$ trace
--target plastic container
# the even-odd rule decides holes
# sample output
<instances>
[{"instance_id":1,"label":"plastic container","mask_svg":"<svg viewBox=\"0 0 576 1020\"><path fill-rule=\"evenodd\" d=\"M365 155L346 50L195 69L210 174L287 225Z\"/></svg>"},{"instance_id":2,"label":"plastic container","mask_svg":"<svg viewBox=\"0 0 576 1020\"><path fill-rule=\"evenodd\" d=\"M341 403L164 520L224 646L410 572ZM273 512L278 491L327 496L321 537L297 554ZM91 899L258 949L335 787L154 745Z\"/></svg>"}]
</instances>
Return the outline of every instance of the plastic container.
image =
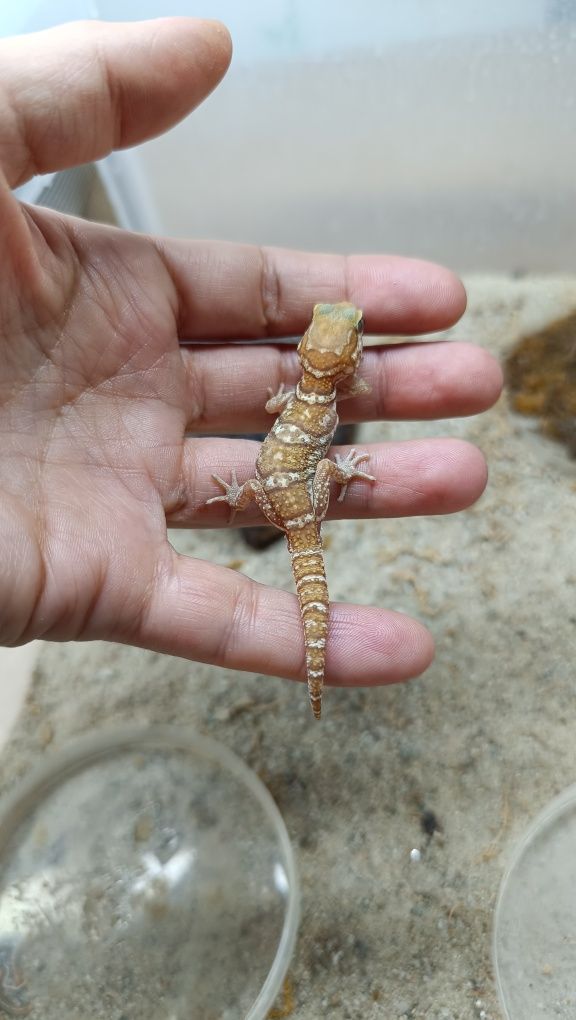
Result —
<instances>
[{"instance_id":1,"label":"plastic container","mask_svg":"<svg viewBox=\"0 0 576 1020\"><path fill-rule=\"evenodd\" d=\"M572 786L551 802L534 821L519 844L503 880L496 909L493 952L496 981L502 1005L508 1020L555 1020L576 1017L576 786Z\"/></svg>"},{"instance_id":2,"label":"plastic container","mask_svg":"<svg viewBox=\"0 0 576 1020\"><path fill-rule=\"evenodd\" d=\"M52 1020L117 1020L137 1016L141 1020L264 1019L281 986L291 956L297 928L299 895L295 864L286 830L275 803L255 775L228 750L183 728L154 727L115 730L79 741L44 763L4 805L0 819L0 1013Z\"/></svg>"}]
</instances>

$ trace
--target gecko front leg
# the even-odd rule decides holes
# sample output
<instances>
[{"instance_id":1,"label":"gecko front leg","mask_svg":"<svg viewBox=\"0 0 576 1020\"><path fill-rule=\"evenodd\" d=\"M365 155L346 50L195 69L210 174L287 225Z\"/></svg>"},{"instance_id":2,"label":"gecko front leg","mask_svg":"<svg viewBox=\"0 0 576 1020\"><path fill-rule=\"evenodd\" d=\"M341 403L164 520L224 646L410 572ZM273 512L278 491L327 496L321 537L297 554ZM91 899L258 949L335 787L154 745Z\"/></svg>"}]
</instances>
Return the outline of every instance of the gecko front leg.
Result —
<instances>
[{"instance_id":1,"label":"gecko front leg","mask_svg":"<svg viewBox=\"0 0 576 1020\"><path fill-rule=\"evenodd\" d=\"M289 390L285 390L284 383L281 383L277 392L274 394L271 388L268 389L269 397L264 409L269 413L273 414L278 413L284 409L289 404L293 397L295 392L293 389Z\"/></svg>"},{"instance_id":2,"label":"gecko front leg","mask_svg":"<svg viewBox=\"0 0 576 1020\"><path fill-rule=\"evenodd\" d=\"M318 463L313 482L313 503L316 516L319 521L323 520L327 512L329 503L330 481L333 480L342 486L338 501L343 501L349 484L353 479L358 478L373 482L377 479L373 476L358 469L358 464L368 459L370 454L363 452L356 453L353 448L346 457L335 453L336 460L323 459Z\"/></svg>"},{"instance_id":3,"label":"gecko front leg","mask_svg":"<svg viewBox=\"0 0 576 1020\"><path fill-rule=\"evenodd\" d=\"M340 383L338 387L338 401L370 393L372 388L366 381L354 375Z\"/></svg>"},{"instance_id":4,"label":"gecko front leg","mask_svg":"<svg viewBox=\"0 0 576 1020\"><path fill-rule=\"evenodd\" d=\"M376 477L357 469L358 464L369 459L369 454L366 452L357 452L353 448L345 458L335 453L336 465L332 472L332 476L342 487L338 497L338 501L342 502L345 497L348 485L354 478L360 478L372 482L376 481Z\"/></svg>"}]
</instances>

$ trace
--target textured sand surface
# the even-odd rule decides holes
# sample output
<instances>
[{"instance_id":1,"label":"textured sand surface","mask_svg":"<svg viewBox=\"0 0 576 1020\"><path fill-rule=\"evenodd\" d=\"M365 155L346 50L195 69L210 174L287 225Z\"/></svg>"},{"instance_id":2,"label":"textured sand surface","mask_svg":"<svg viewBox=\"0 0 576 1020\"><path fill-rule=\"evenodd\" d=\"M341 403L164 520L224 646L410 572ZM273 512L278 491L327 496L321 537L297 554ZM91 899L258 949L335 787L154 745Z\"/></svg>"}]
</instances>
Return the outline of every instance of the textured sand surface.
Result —
<instances>
[{"instance_id":1,"label":"textured sand surface","mask_svg":"<svg viewBox=\"0 0 576 1020\"><path fill-rule=\"evenodd\" d=\"M374 424L362 429L363 441L450 434L475 441L489 458L490 482L484 497L471 511L448 517L326 524L328 576L332 599L385 605L414 614L431 628L437 644L437 659L424 677L402 686L367 690L327 690L322 724L313 724L303 686L271 678L231 672L107 644L44 646L24 712L0 762L0 777L4 790L39 756L72 736L115 721L187 722L231 747L263 778L281 810L297 852L303 885L303 918L289 979L299 1020L330 1016L337 1020L495 1020L500 1017L491 966L491 931L498 884L514 845L531 818L555 794L576 779L573 658L575 645L576 546L573 535L576 472L563 447L540 436L533 422L511 415L505 398L488 415L446 422ZM475 340L501 356L523 334L576 308L575 278L470 278L467 282L471 301L465 318L449 335ZM176 534L177 548L227 564L241 560L241 569L258 580L292 589L289 562L283 542L262 553L248 551L235 531Z\"/></svg>"}]
</instances>

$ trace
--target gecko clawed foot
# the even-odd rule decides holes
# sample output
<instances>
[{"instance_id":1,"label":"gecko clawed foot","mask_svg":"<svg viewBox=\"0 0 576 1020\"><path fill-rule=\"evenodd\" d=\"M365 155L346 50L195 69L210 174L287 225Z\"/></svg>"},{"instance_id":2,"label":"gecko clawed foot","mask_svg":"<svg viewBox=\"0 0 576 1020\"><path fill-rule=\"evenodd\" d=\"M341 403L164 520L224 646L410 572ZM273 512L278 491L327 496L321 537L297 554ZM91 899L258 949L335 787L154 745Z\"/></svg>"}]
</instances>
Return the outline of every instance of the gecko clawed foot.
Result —
<instances>
[{"instance_id":1,"label":"gecko clawed foot","mask_svg":"<svg viewBox=\"0 0 576 1020\"><path fill-rule=\"evenodd\" d=\"M338 399L343 400L367 394L371 392L371 386L363 379L353 376L341 383L338 390Z\"/></svg>"},{"instance_id":2,"label":"gecko clawed foot","mask_svg":"<svg viewBox=\"0 0 576 1020\"><path fill-rule=\"evenodd\" d=\"M348 485L354 478L361 478L368 481L376 481L375 477L363 471L357 469L357 465L369 458L369 454L365 452L357 452L353 449L344 457L336 452L335 457L338 472L337 479L342 486L338 499L340 503L345 497Z\"/></svg>"},{"instance_id":3,"label":"gecko clawed foot","mask_svg":"<svg viewBox=\"0 0 576 1020\"><path fill-rule=\"evenodd\" d=\"M206 501L206 505L218 502L225 502L231 507L230 522L233 520L239 505L242 488L239 484L237 478L236 471L233 469L231 473L231 482L229 483L216 474L212 474L212 478L223 488L224 493L210 498Z\"/></svg>"},{"instance_id":4,"label":"gecko clawed foot","mask_svg":"<svg viewBox=\"0 0 576 1020\"><path fill-rule=\"evenodd\" d=\"M269 386L268 389L269 398L265 406L265 410L269 413L276 413L280 411L285 407L292 397L294 393L294 390L285 390L285 384L281 383L276 393Z\"/></svg>"}]
</instances>

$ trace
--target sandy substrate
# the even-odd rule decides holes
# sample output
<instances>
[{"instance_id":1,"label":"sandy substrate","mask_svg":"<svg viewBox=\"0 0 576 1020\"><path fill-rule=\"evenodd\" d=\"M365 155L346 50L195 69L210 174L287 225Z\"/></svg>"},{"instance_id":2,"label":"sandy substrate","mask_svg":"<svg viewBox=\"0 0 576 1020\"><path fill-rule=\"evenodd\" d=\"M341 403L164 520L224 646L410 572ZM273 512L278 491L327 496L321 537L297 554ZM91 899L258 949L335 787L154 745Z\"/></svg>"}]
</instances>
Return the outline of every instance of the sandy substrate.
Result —
<instances>
[{"instance_id":1,"label":"sandy substrate","mask_svg":"<svg viewBox=\"0 0 576 1020\"><path fill-rule=\"evenodd\" d=\"M448 422L375 424L362 429L363 441L438 435L462 436L481 446L490 464L490 484L482 500L468 512L448 517L328 524L326 561L332 599L384 605L413 614L431 628L437 644L436 661L423 678L395 688L327 691L322 725L314 725L302 686L271 678L228 672L137 650L101 644L44 647L24 713L0 762L0 782L4 790L40 756L70 737L114 721L186 722L228 744L263 778L281 810L297 852L303 885L303 917L289 980L296 1018L310 1020L329 1014L335 1020L495 1020L500 1017L491 964L491 934L495 901L503 869L528 822L553 795L576 780L573 658L575 646L576 548L573 537L576 470L563 447L539 435L534 423L511 414L504 399L488 415ZM473 339L502 356L521 335L576 308L575 279L469 278L470 310L450 335ZM236 531L174 535L178 549L226 564L242 559L242 570L260 581L291 588L290 568L283 542L261 554L247 550Z\"/></svg>"}]
</instances>

